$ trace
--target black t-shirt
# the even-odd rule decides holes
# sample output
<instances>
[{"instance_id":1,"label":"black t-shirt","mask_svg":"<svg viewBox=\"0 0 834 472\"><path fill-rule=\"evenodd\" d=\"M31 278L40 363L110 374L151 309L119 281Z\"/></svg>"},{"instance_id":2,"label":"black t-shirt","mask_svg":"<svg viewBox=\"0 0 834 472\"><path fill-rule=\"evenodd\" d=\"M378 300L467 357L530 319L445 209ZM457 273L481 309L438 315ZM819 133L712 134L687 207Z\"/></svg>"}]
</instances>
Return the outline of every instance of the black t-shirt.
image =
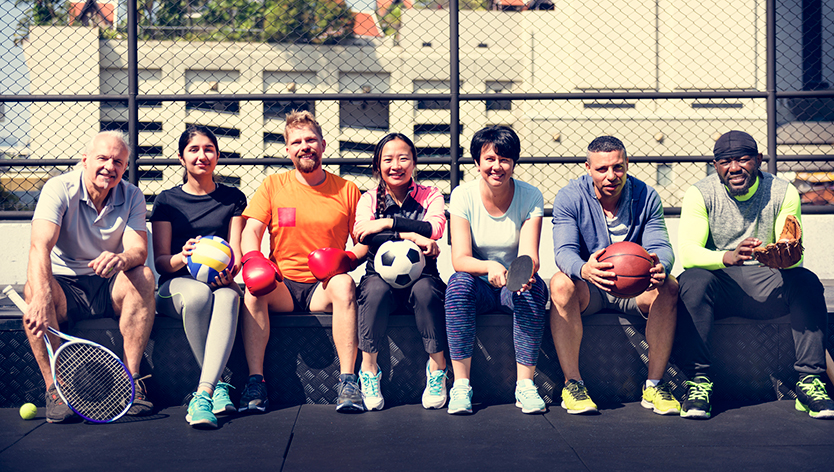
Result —
<instances>
[{"instance_id":1,"label":"black t-shirt","mask_svg":"<svg viewBox=\"0 0 834 472\"><path fill-rule=\"evenodd\" d=\"M172 254L179 252L188 239L198 236L220 236L228 241L231 218L241 216L246 206L246 197L239 189L216 183L216 189L208 195L193 195L186 192L180 186L161 192L155 200L150 217L150 222L166 221L172 224L172 234L170 250ZM176 277L189 276L187 266L174 273L160 273L159 284Z\"/></svg>"}]
</instances>

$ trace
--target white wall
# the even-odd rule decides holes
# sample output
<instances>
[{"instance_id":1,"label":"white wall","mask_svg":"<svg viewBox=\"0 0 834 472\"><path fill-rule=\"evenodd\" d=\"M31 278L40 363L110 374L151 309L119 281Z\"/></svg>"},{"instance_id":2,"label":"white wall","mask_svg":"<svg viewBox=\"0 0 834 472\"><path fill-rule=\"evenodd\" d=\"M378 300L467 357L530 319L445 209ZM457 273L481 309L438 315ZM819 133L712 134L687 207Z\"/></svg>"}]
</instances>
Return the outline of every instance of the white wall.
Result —
<instances>
[{"instance_id":1,"label":"white wall","mask_svg":"<svg viewBox=\"0 0 834 472\"><path fill-rule=\"evenodd\" d=\"M834 279L834 268L831 263L834 259L834 249L830 245L831 236L834 232L834 215L804 215L803 220L803 242L805 249L805 267L813 271L822 279ZM0 223L1 244L0 251L0 277L0 287L10 284L23 284L26 280L26 268L30 235L30 222L15 222L5 221ZM542 233L540 251L541 267L539 275L547 281L557 270L553 258L553 245L550 218L545 218ZM445 235L440 242L441 250L438 266L443 279L447 281L453 272L450 260L450 250ZM677 234L679 218L671 217L666 220L673 246L677 247ZM677 261L672 273L677 276L683 269ZM365 271L361 267L352 273L357 280ZM264 248L268 247L266 240Z\"/></svg>"}]
</instances>

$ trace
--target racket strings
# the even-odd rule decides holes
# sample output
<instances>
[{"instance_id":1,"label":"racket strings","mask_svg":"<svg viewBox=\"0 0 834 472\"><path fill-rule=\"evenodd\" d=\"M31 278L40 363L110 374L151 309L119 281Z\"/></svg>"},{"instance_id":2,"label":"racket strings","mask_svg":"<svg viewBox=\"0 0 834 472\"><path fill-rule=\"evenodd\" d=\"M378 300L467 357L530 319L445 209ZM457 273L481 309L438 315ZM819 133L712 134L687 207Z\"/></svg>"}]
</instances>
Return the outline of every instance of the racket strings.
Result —
<instances>
[{"instance_id":1,"label":"racket strings","mask_svg":"<svg viewBox=\"0 0 834 472\"><path fill-rule=\"evenodd\" d=\"M55 373L59 391L74 410L82 416L93 421L109 421L124 411L131 400L132 382L120 361L99 347L84 343L70 343L63 346L56 355L55 364Z\"/></svg>"}]
</instances>

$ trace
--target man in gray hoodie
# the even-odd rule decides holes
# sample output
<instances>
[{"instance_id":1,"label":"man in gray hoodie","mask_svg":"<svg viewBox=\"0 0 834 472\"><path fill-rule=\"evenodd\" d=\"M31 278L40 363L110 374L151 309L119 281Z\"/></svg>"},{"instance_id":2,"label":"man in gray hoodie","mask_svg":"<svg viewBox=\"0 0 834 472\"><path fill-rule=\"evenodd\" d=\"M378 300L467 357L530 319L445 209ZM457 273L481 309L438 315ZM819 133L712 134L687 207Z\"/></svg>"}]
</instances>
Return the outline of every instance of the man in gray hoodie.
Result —
<instances>
[{"instance_id":1,"label":"man in gray hoodie","mask_svg":"<svg viewBox=\"0 0 834 472\"><path fill-rule=\"evenodd\" d=\"M646 338L649 345L648 379L643 388L642 405L658 414L679 414L681 404L673 397L669 384L661 382L670 354L675 330L678 283L670 273L675 259L665 223L661 201L656 191L641 181L627 174L628 160L624 144L615 137L603 136L595 139L589 144L585 166L588 174L571 181L557 193L553 206L553 235L556 264L560 270L551 278L551 326L554 342L565 379L565 386L562 392L562 406L571 414L598 412L596 405L590 398L579 371L579 353L583 333L582 316L608 309L641 316L647 319ZM656 263L651 270L651 284L646 291L633 298L620 298L610 293L616 274L610 271L614 264L596 260L600 253L609 245L621 241L631 241L644 247Z\"/></svg>"}]
</instances>

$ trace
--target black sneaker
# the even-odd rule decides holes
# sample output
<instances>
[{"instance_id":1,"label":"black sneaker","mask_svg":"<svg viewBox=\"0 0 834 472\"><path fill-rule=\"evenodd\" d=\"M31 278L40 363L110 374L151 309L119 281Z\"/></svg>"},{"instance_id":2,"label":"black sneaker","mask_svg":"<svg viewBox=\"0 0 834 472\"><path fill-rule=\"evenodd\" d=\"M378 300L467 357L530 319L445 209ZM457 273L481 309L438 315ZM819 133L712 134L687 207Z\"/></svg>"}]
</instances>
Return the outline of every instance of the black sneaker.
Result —
<instances>
[{"instance_id":1,"label":"black sneaker","mask_svg":"<svg viewBox=\"0 0 834 472\"><path fill-rule=\"evenodd\" d=\"M135 397L133 403L126 413L127 415L134 416L145 416L150 415L153 411L153 404L148 399L147 394L147 390L143 381L143 379L147 377L139 378L134 380L135 392Z\"/></svg>"},{"instance_id":2,"label":"black sneaker","mask_svg":"<svg viewBox=\"0 0 834 472\"><path fill-rule=\"evenodd\" d=\"M357 376L354 374L341 374L338 387L338 396L337 400L336 411L346 413L351 413L364 412L365 408L362 395L361 390L357 382Z\"/></svg>"},{"instance_id":3,"label":"black sneaker","mask_svg":"<svg viewBox=\"0 0 834 472\"><path fill-rule=\"evenodd\" d=\"M75 418L76 415L63 400L58 393L55 385L53 384L47 390L45 395L46 401L46 421L49 423L63 423Z\"/></svg>"},{"instance_id":4,"label":"black sneaker","mask_svg":"<svg viewBox=\"0 0 834 472\"><path fill-rule=\"evenodd\" d=\"M269 404L266 384L262 375L254 375L250 376L242 394L238 411L242 413L247 411L256 412L265 412Z\"/></svg>"},{"instance_id":5,"label":"black sneaker","mask_svg":"<svg viewBox=\"0 0 834 472\"><path fill-rule=\"evenodd\" d=\"M806 412L813 418L824 419L829 419L834 418L834 403L827 393L823 382L818 375L806 375L797 382L796 391L797 397L795 403L796 410Z\"/></svg>"},{"instance_id":6,"label":"black sneaker","mask_svg":"<svg viewBox=\"0 0 834 472\"><path fill-rule=\"evenodd\" d=\"M711 415L711 408L710 401L712 393L713 385L709 378L703 375L697 375L690 381L686 381L685 384L688 388L681 407L680 416L685 418L700 419L709 419Z\"/></svg>"}]
</instances>

